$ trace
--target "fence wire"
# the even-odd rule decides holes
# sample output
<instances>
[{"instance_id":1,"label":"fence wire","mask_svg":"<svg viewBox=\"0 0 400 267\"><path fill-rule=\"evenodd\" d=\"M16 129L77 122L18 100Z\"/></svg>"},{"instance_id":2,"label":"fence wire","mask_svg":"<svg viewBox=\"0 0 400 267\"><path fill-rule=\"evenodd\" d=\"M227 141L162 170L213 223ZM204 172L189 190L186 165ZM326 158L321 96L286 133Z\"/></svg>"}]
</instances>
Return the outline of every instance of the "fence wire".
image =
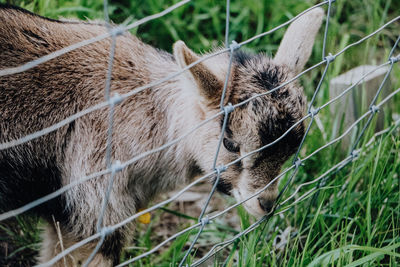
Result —
<instances>
[{"instance_id":1,"label":"fence wire","mask_svg":"<svg viewBox=\"0 0 400 267\"><path fill-rule=\"evenodd\" d=\"M130 24L124 24L116 26L110 24L108 4L108 0L104 0L104 21L108 31L106 33L66 47L17 67L1 69L0 76L10 75L22 72L77 49L107 38L111 38L110 49L104 94L104 101L81 111L51 126L17 139L5 142L0 144L0 150L4 150L33 140L56 130L79 118L97 110L108 108L108 124L105 169L96 172L83 177L75 177L71 183L47 195L17 209L0 214L0 221L19 215L62 194L80 184L100 176L108 177L108 184L104 194L96 227L96 233L67 248L48 262L38 266L50 266L60 260L73 251L91 242L98 240L95 248L84 264L85 267L90 263L108 235L144 214L155 210L175 200L185 192L197 184L211 177L215 177L212 188L202 209L197 223L179 232L172 235L147 252L121 263L117 266L124 266L148 256L178 237L197 228L197 233L178 266L184 266L206 225L229 211L260 194L281 177L291 172L288 180L279 193L276 203L271 212L232 238L216 244L201 258L194 262L191 266L197 266L250 232L258 228L261 224L266 223L274 216L286 212L294 206L320 190L330 176L350 163L359 159L377 136L387 133L400 125L399 119L392 126L376 134L364 146L359 147L360 141L369 127L373 118L383 105L400 92L400 88L392 92L380 102L376 103L378 98L392 71L394 65L400 61L400 55L394 56L400 37L396 41L389 54L388 60L367 73L337 96L318 107L313 106L329 69L337 57L341 55L349 49L367 40L398 20L400 16L389 21L374 31L357 41L348 45L335 54L327 53L326 48L332 6L336 0L324 1L305 10L286 22L270 30L257 35L240 43L229 41L230 1L226 0L226 15L225 42L226 48L203 57L177 72L156 81L137 88L123 95L111 92L111 81L116 43L118 36L149 21L159 18L190 2L190 0L181 1L159 13L149 16ZM146 89L163 83L180 75L197 64L223 53L229 53L229 63L220 102L220 112L206 119L181 136L156 148L139 154L124 162L112 158L112 142L115 107L132 96ZM116 173L151 154L161 151L179 142L195 132L201 127L223 115L222 127L210 172L195 180L168 199L139 212L114 225L104 226L103 221L104 213L110 197ZM255 95L237 104L224 106L223 102L229 81L229 75L231 71L234 53L242 47L255 40L270 34L286 26L313 9L328 4L324 33L322 52L322 61L303 71L284 83L264 93ZM271 94L309 72L325 64L323 72L308 107L306 115L295 123L282 135L270 143L245 154L233 161L217 167L218 157L228 119L228 115L237 108L259 97ZM222 173L238 162L277 143L293 129L307 119L310 119L300 145L295 154L292 164L273 179L269 183L249 197L232 205L213 215L206 214L206 210L213 196ZM388 65L389 67L367 111L362 115L339 136L334 139L300 159L300 152L311 128L320 111L357 88L356 86L372 73ZM293 193L286 199L282 199L286 190L296 178L296 174L306 161L324 149L341 140L362 122L366 117L367 121L358 135L347 157L313 180L299 185ZM305 193L294 201L289 203L298 193L302 187L317 183L318 185Z\"/></svg>"}]
</instances>

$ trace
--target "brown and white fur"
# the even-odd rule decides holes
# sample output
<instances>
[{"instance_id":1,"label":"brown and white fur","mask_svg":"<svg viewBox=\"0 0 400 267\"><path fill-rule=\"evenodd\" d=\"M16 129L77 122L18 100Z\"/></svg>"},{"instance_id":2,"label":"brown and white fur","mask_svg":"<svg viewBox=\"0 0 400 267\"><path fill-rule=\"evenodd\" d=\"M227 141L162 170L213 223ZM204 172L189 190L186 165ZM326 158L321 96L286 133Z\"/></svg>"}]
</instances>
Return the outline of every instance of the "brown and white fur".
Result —
<instances>
[{"instance_id":1,"label":"brown and white fur","mask_svg":"<svg viewBox=\"0 0 400 267\"><path fill-rule=\"evenodd\" d=\"M107 39L78 49L21 73L0 77L0 143L16 139L54 124L69 116L104 100L104 91L111 40ZM136 94L115 107L112 144L112 159L123 162L141 153L160 146L180 136L219 111L219 102L230 56L225 53L198 64L180 76ZM91 173L104 169L108 120L108 108L90 113L51 133L24 144L0 151L0 213L17 208ZM160 152L149 155L117 173L104 218L104 225L113 225L135 213L138 208L145 207L152 197L175 187L211 170L223 119L222 115L178 143ZM265 56L235 52L234 60L224 103L236 104L254 95L268 91L291 78L303 68L310 55L315 36L321 24L324 11L317 9L303 16L291 25L274 60ZM276 139L304 115L306 101L302 89L295 81L277 91L255 99L230 113L224 141L218 160L218 165L225 164ZM63 22L47 19L18 8L0 4L0 68L15 67L75 43L108 32L105 26L81 22ZM108 181L108 175L91 180L73 188L61 196L32 210L49 222L44 233L40 261L45 263L61 251L52 216L59 222L63 244L65 248L95 233L102 200ZM200 58L180 41L174 45L174 55L153 48L127 32L117 38L110 91L123 94L141 86L168 76ZM296 150L304 132L302 123L275 145L246 158L223 173L218 188L223 192L234 195L240 201L270 182L279 172L282 165ZM108 266L118 263L119 255L132 227L125 227L108 236L91 266ZM245 203L246 210L258 217L270 211L277 194L277 181L258 197ZM79 264L85 261L96 243L91 243L71 253L66 259L68 265ZM63 259L57 263L64 266Z\"/></svg>"}]
</instances>

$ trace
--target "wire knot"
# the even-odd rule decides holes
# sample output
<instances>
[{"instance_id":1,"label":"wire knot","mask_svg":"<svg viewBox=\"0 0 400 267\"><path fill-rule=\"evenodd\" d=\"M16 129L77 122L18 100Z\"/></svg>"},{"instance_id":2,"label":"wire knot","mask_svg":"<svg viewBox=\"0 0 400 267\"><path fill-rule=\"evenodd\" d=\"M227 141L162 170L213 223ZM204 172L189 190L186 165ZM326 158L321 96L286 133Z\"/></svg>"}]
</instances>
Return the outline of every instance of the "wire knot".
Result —
<instances>
[{"instance_id":1,"label":"wire knot","mask_svg":"<svg viewBox=\"0 0 400 267\"><path fill-rule=\"evenodd\" d=\"M400 55L399 55L395 57L390 57L389 60L391 64L398 63L396 62L400 61Z\"/></svg>"},{"instance_id":2,"label":"wire knot","mask_svg":"<svg viewBox=\"0 0 400 267\"><path fill-rule=\"evenodd\" d=\"M359 150L353 150L350 154L351 158L354 159L358 157L360 152Z\"/></svg>"},{"instance_id":3,"label":"wire knot","mask_svg":"<svg viewBox=\"0 0 400 267\"><path fill-rule=\"evenodd\" d=\"M232 112L235 108L234 107L231 103L228 103L228 105L223 107L223 108L225 115L227 115Z\"/></svg>"},{"instance_id":4,"label":"wire knot","mask_svg":"<svg viewBox=\"0 0 400 267\"><path fill-rule=\"evenodd\" d=\"M111 167L111 172L114 173L121 171L124 167L118 159Z\"/></svg>"},{"instance_id":5,"label":"wire knot","mask_svg":"<svg viewBox=\"0 0 400 267\"><path fill-rule=\"evenodd\" d=\"M223 165L216 167L215 170L217 173L218 174L220 174L226 171L227 169L228 168L224 165Z\"/></svg>"},{"instance_id":6,"label":"wire knot","mask_svg":"<svg viewBox=\"0 0 400 267\"><path fill-rule=\"evenodd\" d=\"M379 107L378 107L374 105L373 104L370 108L370 109L373 115L374 114L376 113L379 112Z\"/></svg>"},{"instance_id":7,"label":"wire knot","mask_svg":"<svg viewBox=\"0 0 400 267\"><path fill-rule=\"evenodd\" d=\"M325 61L326 59L327 63L330 63L334 61L336 57L337 56L335 56L330 53L325 57Z\"/></svg>"},{"instance_id":8,"label":"wire knot","mask_svg":"<svg viewBox=\"0 0 400 267\"><path fill-rule=\"evenodd\" d=\"M316 108L312 106L311 106L309 110L309 114L310 114L312 118L316 115L317 115L320 110L320 108Z\"/></svg>"},{"instance_id":9,"label":"wire knot","mask_svg":"<svg viewBox=\"0 0 400 267\"><path fill-rule=\"evenodd\" d=\"M126 27L120 26L116 26L118 27L113 27L110 31L111 36L116 36L123 35L126 29L124 28Z\"/></svg>"},{"instance_id":10,"label":"wire knot","mask_svg":"<svg viewBox=\"0 0 400 267\"><path fill-rule=\"evenodd\" d=\"M105 236L104 237L110 234L114 231L112 227L103 227L101 230L101 236Z\"/></svg>"},{"instance_id":11,"label":"wire knot","mask_svg":"<svg viewBox=\"0 0 400 267\"><path fill-rule=\"evenodd\" d=\"M120 103L124 100L124 97L117 93L113 93L115 94L110 98L108 102L109 102L109 104L114 106L119 104Z\"/></svg>"},{"instance_id":12,"label":"wire knot","mask_svg":"<svg viewBox=\"0 0 400 267\"><path fill-rule=\"evenodd\" d=\"M229 46L230 50L231 54L232 53L237 50L241 47L240 43L239 45L234 39Z\"/></svg>"},{"instance_id":13,"label":"wire knot","mask_svg":"<svg viewBox=\"0 0 400 267\"><path fill-rule=\"evenodd\" d=\"M208 216L204 216L206 217L203 217L200 221L202 227L203 227L208 224L209 224L210 221Z\"/></svg>"},{"instance_id":14,"label":"wire knot","mask_svg":"<svg viewBox=\"0 0 400 267\"><path fill-rule=\"evenodd\" d=\"M351 155L352 158L357 158L359 155L359 150L353 150L350 155Z\"/></svg>"},{"instance_id":15,"label":"wire knot","mask_svg":"<svg viewBox=\"0 0 400 267\"><path fill-rule=\"evenodd\" d=\"M303 163L301 159L300 158L296 158L298 159L292 163L295 165L296 169L303 165Z\"/></svg>"}]
</instances>

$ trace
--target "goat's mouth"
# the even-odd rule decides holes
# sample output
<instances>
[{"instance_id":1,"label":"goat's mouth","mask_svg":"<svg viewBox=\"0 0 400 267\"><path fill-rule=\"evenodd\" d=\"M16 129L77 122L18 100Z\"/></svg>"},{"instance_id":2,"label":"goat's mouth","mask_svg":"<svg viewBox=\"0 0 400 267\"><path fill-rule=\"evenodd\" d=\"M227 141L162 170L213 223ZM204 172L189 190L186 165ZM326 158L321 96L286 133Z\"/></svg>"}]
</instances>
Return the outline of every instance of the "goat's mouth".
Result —
<instances>
[{"instance_id":1,"label":"goat's mouth","mask_svg":"<svg viewBox=\"0 0 400 267\"><path fill-rule=\"evenodd\" d=\"M246 201L242 203L242 204L248 213L256 217L256 218L260 218L265 215L267 214L267 212L261 208L258 198L255 196L249 199L248 198L252 196L251 192L246 191L245 189L243 193L239 188L234 188L232 191L233 195L237 201L237 202Z\"/></svg>"}]
</instances>

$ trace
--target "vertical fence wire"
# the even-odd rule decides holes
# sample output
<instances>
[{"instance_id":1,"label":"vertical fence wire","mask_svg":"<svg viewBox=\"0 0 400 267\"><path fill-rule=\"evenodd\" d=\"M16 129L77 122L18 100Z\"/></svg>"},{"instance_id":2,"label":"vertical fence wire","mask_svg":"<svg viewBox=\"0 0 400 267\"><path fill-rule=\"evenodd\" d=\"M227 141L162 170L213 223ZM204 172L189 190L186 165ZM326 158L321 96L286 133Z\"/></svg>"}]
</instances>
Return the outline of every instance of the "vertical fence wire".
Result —
<instances>
[{"instance_id":1,"label":"vertical fence wire","mask_svg":"<svg viewBox=\"0 0 400 267\"><path fill-rule=\"evenodd\" d=\"M96 229L97 233L101 233L100 239L86 261L83 265L83 267L88 267L90 263L94 258L96 254L100 249L103 244L105 239L108 232L104 230L103 225L103 221L104 215L106 211L113 186L116 173L114 169L110 175L108 185L105 190L102 201L101 209L99 215L97 219ZM112 136L114 120L114 113L115 103L112 103L109 107L108 124L106 144L106 151L105 158L106 168L109 169L111 168L112 160ZM117 35L112 33L111 37L111 41L107 72L106 73L105 96L105 101L110 102L111 81L114 58L116 46ZM109 16L108 0L103 0L104 12L103 10L105 23L109 33L113 27L110 24Z\"/></svg>"},{"instance_id":2,"label":"vertical fence wire","mask_svg":"<svg viewBox=\"0 0 400 267\"><path fill-rule=\"evenodd\" d=\"M208 217L204 217L204 215L213 195L215 192L218 184L219 184L222 172L226 170L226 166L221 166L217 167L217 162L219 153L224 137L224 133L228 122L229 114L233 111L233 107L230 103L225 108L224 105L225 97L231 71L234 53L236 49L240 48L234 40L229 47L230 49L230 53L228 67L223 88L221 95L220 103L220 107L221 111L224 111L224 115L222 127L217 146L216 152L214 157L212 169L216 171L216 177L213 183L212 189L209 194L198 218L198 222L201 223L201 226L193 241L191 243L183 258L179 264L179 267L183 266L195 245L198 239L203 231L205 227L209 222ZM225 39L225 43L228 48L229 27L230 9L230 0L226 0L226 18Z\"/></svg>"},{"instance_id":3,"label":"vertical fence wire","mask_svg":"<svg viewBox=\"0 0 400 267\"><path fill-rule=\"evenodd\" d=\"M369 126L373 118L377 112L375 112L375 106L374 106L376 101L382 90L386 82L387 81L396 61L396 58L392 57L397 46L400 40L400 35L395 42L389 54L388 59L391 62L390 67L386 74L375 95L369 106L369 109L373 110L374 112L371 114L363 128L357 138L352 147L351 152L355 150L365 132Z\"/></svg>"}]
</instances>

